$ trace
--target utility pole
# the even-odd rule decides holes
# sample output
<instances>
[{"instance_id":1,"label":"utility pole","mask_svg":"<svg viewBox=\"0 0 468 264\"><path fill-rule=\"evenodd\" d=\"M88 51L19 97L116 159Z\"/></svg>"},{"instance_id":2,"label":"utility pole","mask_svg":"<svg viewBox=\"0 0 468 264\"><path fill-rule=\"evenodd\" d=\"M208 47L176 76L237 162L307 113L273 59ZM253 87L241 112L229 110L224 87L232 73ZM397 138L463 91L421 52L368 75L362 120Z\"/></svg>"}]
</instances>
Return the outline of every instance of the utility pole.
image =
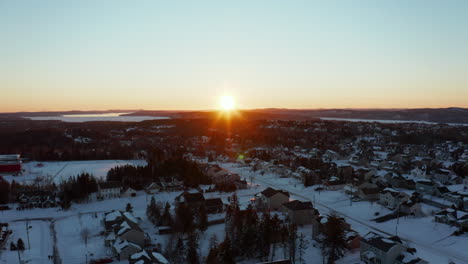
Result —
<instances>
[{"instance_id":1,"label":"utility pole","mask_svg":"<svg viewBox=\"0 0 468 264\"><path fill-rule=\"evenodd\" d=\"M29 230L29 219L27 219L26 224L27 237L28 243L28 248L30 251L30 245Z\"/></svg>"},{"instance_id":2,"label":"utility pole","mask_svg":"<svg viewBox=\"0 0 468 264\"><path fill-rule=\"evenodd\" d=\"M19 264L23 264L22 263L20 255L20 251L21 250L17 249L18 255Z\"/></svg>"}]
</instances>

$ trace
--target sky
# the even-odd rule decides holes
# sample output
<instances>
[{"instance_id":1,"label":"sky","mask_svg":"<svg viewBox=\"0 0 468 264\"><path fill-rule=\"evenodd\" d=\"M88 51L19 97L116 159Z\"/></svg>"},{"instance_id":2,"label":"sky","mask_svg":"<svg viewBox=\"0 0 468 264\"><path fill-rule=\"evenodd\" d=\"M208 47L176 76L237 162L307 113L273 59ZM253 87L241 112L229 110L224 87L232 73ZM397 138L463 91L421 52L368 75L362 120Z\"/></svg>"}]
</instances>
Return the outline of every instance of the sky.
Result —
<instances>
[{"instance_id":1,"label":"sky","mask_svg":"<svg viewBox=\"0 0 468 264\"><path fill-rule=\"evenodd\" d=\"M282 1L269 0L207 1L150 1L86 0L74 1L0 0L0 99L0 112L75 110L138 109L196 110L216 108L222 95L233 95L239 108L381 108L468 107L468 1L397 0L387 1L366 0Z\"/></svg>"}]
</instances>

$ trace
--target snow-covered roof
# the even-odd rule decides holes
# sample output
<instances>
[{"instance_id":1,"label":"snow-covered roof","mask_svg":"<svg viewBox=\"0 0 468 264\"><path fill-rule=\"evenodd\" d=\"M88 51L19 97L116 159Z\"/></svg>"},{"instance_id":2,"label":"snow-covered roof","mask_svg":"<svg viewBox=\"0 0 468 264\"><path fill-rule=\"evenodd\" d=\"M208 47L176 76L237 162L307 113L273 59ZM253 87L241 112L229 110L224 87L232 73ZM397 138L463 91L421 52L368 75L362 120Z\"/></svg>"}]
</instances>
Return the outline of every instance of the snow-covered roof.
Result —
<instances>
[{"instance_id":1,"label":"snow-covered roof","mask_svg":"<svg viewBox=\"0 0 468 264\"><path fill-rule=\"evenodd\" d=\"M136 218L129 212L125 212L123 213L126 218L131 221L135 223L136 223L138 222Z\"/></svg>"},{"instance_id":2,"label":"snow-covered roof","mask_svg":"<svg viewBox=\"0 0 468 264\"><path fill-rule=\"evenodd\" d=\"M119 211L116 211L106 214L105 219L105 221L109 222L110 221L115 221L117 218L122 216L121 212Z\"/></svg>"},{"instance_id":3,"label":"snow-covered roof","mask_svg":"<svg viewBox=\"0 0 468 264\"><path fill-rule=\"evenodd\" d=\"M165 257L159 253L157 252L152 252L152 254L154 257L155 258L161 263L165 264L169 264L169 263Z\"/></svg>"}]
</instances>

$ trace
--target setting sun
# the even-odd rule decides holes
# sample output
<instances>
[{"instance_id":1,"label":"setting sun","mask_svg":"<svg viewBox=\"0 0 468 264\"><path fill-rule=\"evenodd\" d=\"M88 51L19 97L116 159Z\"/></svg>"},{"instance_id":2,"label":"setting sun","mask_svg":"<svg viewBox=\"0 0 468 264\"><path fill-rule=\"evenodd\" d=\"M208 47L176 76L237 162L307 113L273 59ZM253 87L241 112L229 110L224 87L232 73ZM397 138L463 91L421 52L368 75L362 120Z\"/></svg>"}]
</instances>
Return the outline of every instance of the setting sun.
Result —
<instances>
[{"instance_id":1,"label":"setting sun","mask_svg":"<svg viewBox=\"0 0 468 264\"><path fill-rule=\"evenodd\" d=\"M233 97L231 96L225 95L220 98L220 107L221 109L226 111L233 110L235 107L235 101Z\"/></svg>"}]
</instances>

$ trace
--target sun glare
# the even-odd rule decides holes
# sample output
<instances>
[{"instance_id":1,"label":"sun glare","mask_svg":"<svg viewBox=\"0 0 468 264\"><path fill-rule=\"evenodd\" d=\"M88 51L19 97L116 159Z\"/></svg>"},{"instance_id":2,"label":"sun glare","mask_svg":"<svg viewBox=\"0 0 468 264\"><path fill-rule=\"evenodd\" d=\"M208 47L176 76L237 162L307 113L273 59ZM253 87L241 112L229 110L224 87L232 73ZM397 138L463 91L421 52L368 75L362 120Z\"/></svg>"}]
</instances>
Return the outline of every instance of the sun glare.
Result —
<instances>
[{"instance_id":1,"label":"sun glare","mask_svg":"<svg viewBox=\"0 0 468 264\"><path fill-rule=\"evenodd\" d=\"M225 111L229 111L234 109L235 107L235 101L233 97L231 96L225 95L220 98L220 108Z\"/></svg>"}]
</instances>

